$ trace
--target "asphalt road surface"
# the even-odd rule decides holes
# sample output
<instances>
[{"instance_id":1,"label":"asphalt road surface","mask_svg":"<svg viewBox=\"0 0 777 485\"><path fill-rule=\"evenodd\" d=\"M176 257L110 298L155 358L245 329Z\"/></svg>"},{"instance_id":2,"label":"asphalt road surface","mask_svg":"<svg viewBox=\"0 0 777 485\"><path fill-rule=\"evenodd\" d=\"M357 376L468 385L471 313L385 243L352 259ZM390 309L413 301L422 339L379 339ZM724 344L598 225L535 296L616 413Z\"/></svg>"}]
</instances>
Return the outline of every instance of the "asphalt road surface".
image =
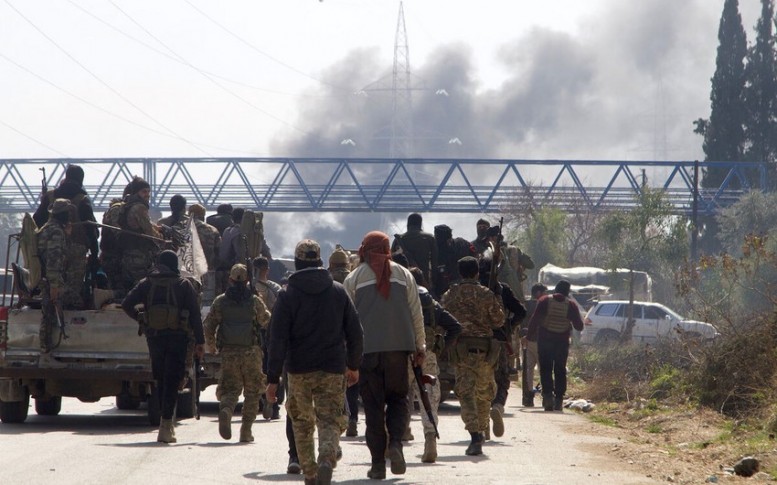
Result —
<instances>
[{"instance_id":1,"label":"asphalt road surface","mask_svg":"<svg viewBox=\"0 0 777 485\"><path fill-rule=\"evenodd\" d=\"M0 482L10 484L157 484L303 483L303 476L286 474L288 444L285 437L285 409L280 421L264 421L260 415L253 429L256 442L248 444L238 443L240 417L233 419L233 440L225 441L219 437L214 385L202 394L202 416L200 421L192 419L180 421L176 429L178 444L167 445L156 442L156 430L148 425L144 410L122 411L116 409L111 398L95 403L84 403L65 397L60 416L36 416L32 405L27 422L19 425L0 424ZM414 414L411 426L416 439L406 444L404 452L407 463L407 473L397 477L388 472L386 482L398 484L616 484L620 485L658 483L632 470L633 466L608 457L606 450L612 441L583 432L586 418L568 410L563 413L543 411L541 407L527 408L520 407L520 388L512 388L505 415L506 435L485 443L483 456L469 457L463 453L470 439L459 416L458 402L454 400L442 404L438 463L422 465L423 437L419 414ZM364 427L360 419L358 437L340 439L344 455L334 472L333 482L343 484L380 483L366 478L370 459L363 435Z\"/></svg>"}]
</instances>

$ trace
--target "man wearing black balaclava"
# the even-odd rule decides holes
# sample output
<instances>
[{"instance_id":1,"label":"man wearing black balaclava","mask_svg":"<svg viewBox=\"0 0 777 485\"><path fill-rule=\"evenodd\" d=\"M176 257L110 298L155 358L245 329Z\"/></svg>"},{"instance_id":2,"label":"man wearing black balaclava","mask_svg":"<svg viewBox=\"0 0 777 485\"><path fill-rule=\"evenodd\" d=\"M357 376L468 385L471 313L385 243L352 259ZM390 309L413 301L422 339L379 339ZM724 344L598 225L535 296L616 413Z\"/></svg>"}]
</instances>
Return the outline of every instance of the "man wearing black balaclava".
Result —
<instances>
[{"instance_id":1,"label":"man wearing black balaclava","mask_svg":"<svg viewBox=\"0 0 777 485\"><path fill-rule=\"evenodd\" d=\"M159 254L156 265L149 275L131 289L122 303L122 309L132 318L138 321L141 333L145 334L152 363L152 371L156 385L155 397L158 397L161 417L157 441L167 443L176 443L173 419L177 402L179 386L185 376L187 352L191 333L195 341L194 354L201 358L204 352L204 337L199 304L198 294L190 281L181 277L178 267L178 258L175 252L167 250ZM135 307L142 305L141 312Z\"/></svg>"}]
</instances>

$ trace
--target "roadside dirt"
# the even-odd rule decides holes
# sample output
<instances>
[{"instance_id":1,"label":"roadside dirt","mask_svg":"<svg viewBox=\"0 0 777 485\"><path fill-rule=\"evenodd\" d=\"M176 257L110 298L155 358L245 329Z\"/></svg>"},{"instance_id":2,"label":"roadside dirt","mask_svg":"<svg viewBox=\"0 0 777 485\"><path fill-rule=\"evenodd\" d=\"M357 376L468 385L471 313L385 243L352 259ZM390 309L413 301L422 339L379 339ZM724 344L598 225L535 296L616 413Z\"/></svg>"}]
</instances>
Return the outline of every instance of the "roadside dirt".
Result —
<instances>
[{"instance_id":1,"label":"roadside dirt","mask_svg":"<svg viewBox=\"0 0 777 485\"><path fill-rule=\"evenodd\" d=\"M764 470L774 470L777 463L777 444L773 437L766 444L754 445L748 442L743 432L739 438L731 438L731 430L736 424L709 410L684 410L680 411L664 408L650 411L631 409L622 404L597 404L597 408L587 416L591 419L578 431L611 437L618 440L617 444L612 446L601 445L600 452L613 457L649 478L662 482L686 484L721 483L742 483L756 481L774 481ZM761 473L749 479L731 474L733 465L747 453L759 460Z\"/></svg>"}]
</instances>

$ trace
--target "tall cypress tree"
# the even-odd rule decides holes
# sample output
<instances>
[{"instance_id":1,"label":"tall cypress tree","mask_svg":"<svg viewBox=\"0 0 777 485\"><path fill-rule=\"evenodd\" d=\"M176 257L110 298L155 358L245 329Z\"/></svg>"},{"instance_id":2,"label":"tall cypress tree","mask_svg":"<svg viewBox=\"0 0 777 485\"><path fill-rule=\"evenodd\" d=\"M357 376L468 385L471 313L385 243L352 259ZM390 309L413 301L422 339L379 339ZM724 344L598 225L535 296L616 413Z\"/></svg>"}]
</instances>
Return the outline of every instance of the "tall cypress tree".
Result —
<instances>
[{"instance_id":1,"label":"tall cypress tree","mask_svg":"<svg viewBox=\"0 0 777 485\"><path fill-rule=\"evenodd\" d=\"M745 73L744 60L747 54L747 41L738 6L738 0L725 0L718 33L719 45L717 50L716 69L711 81L711 112L709 120L699 119L694 122L696 126L694 131L704 136L703 148L706 161L739 161L743 159L745 140L744 126L746 113L743 107L743 92L745 85ZM712 168L704 171L702 182L702 187L719 187L727 173L725 169Z\"/></svg>"},{"instance_id":2,"label":"tall cypress tree","mask_svg":"<svg viewBox=\"0 0 777 485\"><path fill-rule=\"evenodd\" d=\"M762 0L762 11L756 27L756 43L748 50L747 63L745 70L746 83L744 91L744 104L746 111L745 134L747 141L745 155L746 159L752 161L762 161L774 163L777 158L777 93L777 69L775 55L775 40L773 32L774 12L774 0Z\"/></svg>"}]
</instances>

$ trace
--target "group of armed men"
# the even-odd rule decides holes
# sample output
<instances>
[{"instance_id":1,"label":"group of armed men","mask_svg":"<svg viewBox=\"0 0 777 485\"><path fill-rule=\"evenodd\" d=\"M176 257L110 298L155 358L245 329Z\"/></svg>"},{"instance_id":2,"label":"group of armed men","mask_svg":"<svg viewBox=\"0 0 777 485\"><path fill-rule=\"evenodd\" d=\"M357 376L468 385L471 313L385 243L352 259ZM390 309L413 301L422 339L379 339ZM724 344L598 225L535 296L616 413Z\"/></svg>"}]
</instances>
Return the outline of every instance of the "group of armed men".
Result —
<instances>
[{"instance_id":1,"label":"group of armed men","mask_svg":"<svg viewBox=\"0 0 777 485\"><path fill-rule=\"evenodd\" d=\"M253 260L242 258L239 227L244 211L224 204L205 222L205 208L176 195L170 201L172 215L152 224L149 214L150 185L136 176L104 215L98 254L98 229L88 196L83 189L83 169L71 164L58 188L44 194L35 218L40 227L37 240L43 272L42 289L41 359L49 352L51 327L56 325L55 302L74 308L90 308L79 289L91 271L122 299L122 310L140 323L148 345L162 416L156 440L173 444L177 395L186 380L187 361L206 352L221 355L221 374L217 388L219 433L223 439L232 439L231 420L241 392L244 397L239 441L253 442L252 425L261 409L268 420L285 394L290 473L304 473L305 483L331 483L333 470L341 456L340 435L357 436L359 397L365 414L365 439L371 455L370 479L385 479L387 459L395 476L406 472L402 440L412 439L409 426L415 397L423 402L424 464L437 461L437 411L441 398L438 359L448 360L455 368L455 392L459 400L462 419L471 439L465 455L480 455L491 432L497 437L504 435L504 410L512 372L521 365L513 348L524 348L523 406L534 407L533 369L539 363L543 410L560 412L566 390L566 365L571 330L584 328L568 282L561 280L549 295L544 285L534 284L529 301L524 301L524 271L535 266L530 257L502 240L501 227L479 219L475 241L454 237L448 225L435 226L433 235L424 231L422 215L410 214L406 232L393 238L377 230L367 233L355 255L338 246L325 269L318 242L306 238L295 245L294 272L278 283L268 279L271 260L269 249ZM176 247L160 246L175 227L186 223L193 218L218 293L203 323L201 312L201 284L181 275ZM319 443L316 457L313 433L317 428Z\"/></svg>"}]
</instances>

